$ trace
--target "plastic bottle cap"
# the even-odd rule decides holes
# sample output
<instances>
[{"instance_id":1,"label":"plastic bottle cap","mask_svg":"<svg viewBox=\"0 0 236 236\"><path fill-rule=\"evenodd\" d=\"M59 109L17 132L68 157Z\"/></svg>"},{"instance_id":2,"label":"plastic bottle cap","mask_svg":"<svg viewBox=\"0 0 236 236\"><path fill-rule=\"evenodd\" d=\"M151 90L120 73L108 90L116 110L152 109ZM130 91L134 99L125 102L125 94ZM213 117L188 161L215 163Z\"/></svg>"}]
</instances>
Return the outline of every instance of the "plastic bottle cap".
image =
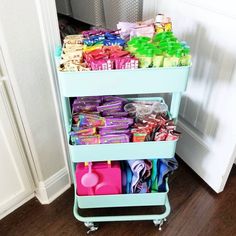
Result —
<instances>
[{"instance_id":1,"label":"plastic bottle cap","mask_svg":"<svg viewBox=\"0 0 236 236\"><path fill-rule=\"evenodd\" d=\"M158 23L161 23L163 21L164 15L162 14L157 14L155 21Z\"/></svg>"}]
</instances>

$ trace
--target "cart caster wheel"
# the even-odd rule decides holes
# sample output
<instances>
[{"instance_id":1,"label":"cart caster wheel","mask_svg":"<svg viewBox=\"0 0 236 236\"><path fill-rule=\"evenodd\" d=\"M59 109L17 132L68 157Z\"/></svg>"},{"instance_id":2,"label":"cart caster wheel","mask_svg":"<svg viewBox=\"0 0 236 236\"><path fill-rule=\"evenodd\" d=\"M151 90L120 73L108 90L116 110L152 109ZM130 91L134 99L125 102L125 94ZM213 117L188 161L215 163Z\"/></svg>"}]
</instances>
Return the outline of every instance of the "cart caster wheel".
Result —
<instances>
[{"instance_id":1,"label":"cart caster wheel","mask_svg":"<svg viewBox=\"0 0 236 236\"><path fill-rule=\"evenodd\" d=\"M98 226L96 224L95 226L93 222L85 222L84 225L88 228L90 229L87 231L87 235L88 234L91 232L98 230Z\"/></svg>"},{"instance_id":2,"label":"cart caster wheel","mask_svg":"<svg viewBox=\"0 0 236 236\"><path fill-rule=\"evenodd\" d=\"M158 220L153 220L153 222L155 226L159 226L158 229L160 232L162 230L162 226L166 220L166 218Z\"/></svg>"}]
</instances>

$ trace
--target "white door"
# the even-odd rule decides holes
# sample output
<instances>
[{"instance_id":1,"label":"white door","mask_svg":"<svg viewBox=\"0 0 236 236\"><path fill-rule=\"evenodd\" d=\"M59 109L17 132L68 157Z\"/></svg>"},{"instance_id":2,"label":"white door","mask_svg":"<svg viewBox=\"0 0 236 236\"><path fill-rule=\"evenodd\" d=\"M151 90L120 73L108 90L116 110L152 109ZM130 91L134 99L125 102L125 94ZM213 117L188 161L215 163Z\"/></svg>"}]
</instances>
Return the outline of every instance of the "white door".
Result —
<instances>
[{"instance_id":1,"label":"white door","mask_svg":"<svg viewBox=\"0 0 236 236\"><path fill-rule=\"evenodd\" d=\"M207 1L186 0L182 1L176 0L171 1L171 4L167 4L165 0L159 0L157 6L157 11L162 12L172 17L174 24L174 32L182 39L187 41L190 45L193 58L193 64L190 75L188 87L181 104L179 128L182 133L182 137L177 146L177 154L212 188L217 192L223 191L226 182L236 156L236 130L235 121L236 111L235 107L236 101L236 31L234 30L236 22L236 17L233 5L233 1L229 0L223 1Z\"/></svg>"},{"instance_id":2,"label":"white door","mask_svg":"<svg viewBox=\"0 0 236 236\"><path fill-rule=\"evenodd\" d=\"M25 156L15 122L13 116L8 98L8 96L4 84L8 81L4 81L4 77L2 76L0 70L0 219L34 196L33 193L33 183Z\"/></svg>"}]
</instances>

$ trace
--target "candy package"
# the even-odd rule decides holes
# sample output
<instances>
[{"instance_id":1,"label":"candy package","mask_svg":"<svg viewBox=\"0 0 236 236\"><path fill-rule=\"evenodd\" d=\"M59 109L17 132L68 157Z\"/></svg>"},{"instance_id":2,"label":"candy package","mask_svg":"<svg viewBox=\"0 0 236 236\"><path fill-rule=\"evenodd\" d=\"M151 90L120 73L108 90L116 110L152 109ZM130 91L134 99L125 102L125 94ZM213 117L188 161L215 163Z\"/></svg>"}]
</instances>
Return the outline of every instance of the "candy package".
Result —
<instances>
[{"instance_id":1,"label":"candy package","mask_svg":"<svg viewBox=\"0 0 236 236\"><path fill-rule=\"evenodd\" d=\"M129 135L125 134L118 134L114 135L105 135L100 137L100 143L103 144L121 143L125 143L129 142Z\"/></svg>"},{"instance_id":2,"label":"candy package","mask_svg":"<svg viewBox=\"0 0 236 236\"><path fill-rule=\"evenodd\" d=\"M93 127L100 127L105 125L105 118L104 118L100 116L88 114L83 114L81 115L80 113L79 118L79 126L82 127L80 126Z\"/></svg>"},{"instance_id":3,"label":"candy package","mask_svg":"<svg viewBox=\"0 0 236 236\"><path fill-rule=\"evenodd\" d=\"M129 124L125 123L122 123L118 124L114 124L112 125L99 127L99 130L109 130L113 129L116 130L128 129L129 128Z\"/></svg>"},{"instance_id":4,"label":"candy package","mask_svg":"<svg viewBox=\"0 0 236 236\"><path fill-rule=\"evenodd\" d=\"M179 139L180 133L181 132L178 132L174 130L175 131L172 131L167 134L166 141L177 141Z\"/></svg>"},{"instance_id":5,"label":"candy package","mask_svg":"<svg viewBox=\"0 0 236 236\"><path fill-rule=\"evenodd\" d=\"M136 29L144 28L143 29L145 30L140 31L139 36L142 36L142 32L145 35L149 34L152 38L154 31L154 20L152 19L144 21L135 23L125 22L120 22L117 24L117 28L120 32L121 37L127 40L129 40L134 34L135 36L137 32ZM145 28L148 27L152 27L151 31L150 28L146 29Z\"/></svg>"},{"instance_id":6,"label":"candy package","mask_svg":"<svg viewBox=\"0 0 236 236\"><path fill-rule=\"evenodd\" d=\"M166 140L166 138L168 134L168 133L164 131L162 132L157 132L155 135L154 140L157 141L162 141Z\"/></svg>"},{"instance_id":7,"label":"candy package","mask_svg":"<svg viewBox=\"0 0 236 236\"><path fill-rule=\"evenodd\" d=\"M102 115L105 117L115 118L122 117L126 117L128 116L128 112L120 111L113 110L110 110L102 112Z\"/></svg>"},{"instance_id":8,"label":"candy package","mask_svg":"<svg viewBox=\"0 0 236 236\"><path fill-rule=\"evenodd\" d=\"M134 122L135 121L131 118L106 118L105 121L106 126L121 124L123 124L132 125Z\"/></svg>"},{"instance_id":9,"label":"candy package","mask_svg":"<svg viewBox=\"0 0 236 236\"><path fill-rule=\"evenodd\" d=\"M99 144L100 142L100 135L86 136L80 136L75 135L71 136L71 144L74 145L84 145Z\"/></svg>"},{"instance_id":10,"label":"candy package","mask_svg":"<svg viewBox=\"0 0 236 236\"><path fill-rule=\"evenodd\" d=\"M147 134L148 133L134 133L133 136L132 142L144 142L146 138Z\"/></svg>"},{"instance_id":11,"label":"candy package","mask_svg":"<svg viewBox=\"0 0 236 236\"><path fill-rule=\"evenodd\" d=\"M70 132L70 135L75 136L88 136L95 135L96 133L96 128L94 127L90 127L92 128L80 128L76 131L74 131Z\"/></svg>"},{"instance_id":12,"label":"candy package","mask_svg":"<svg viewBox=\"0 0 236 236\"><path fill-rule=\"evenodd\" d=\"M94 102L82 102L74 104L73 105L73 112L80 112L78 111L82 112L80 111L85 112L92 112L97 111L97 105L98 107L100 103Z\"/></svg>"},{"instance_id":13,"label":"candy package","mask_svg":"<svg viewBox=\"0 0 236 236\"><path fill-rule=\"evenodd\" d=\"M122 111L122 109L123 105L122 107L123 102L118 100L116 101L107 102L102 105L97 107L97 111L102 112L111 110Z\"/></svg>"},{"instance_id":14,"label":"candy package","mask_svg":"<svg viewBox=\"0 0 236 236\"><path fill-rule=\"evenodd\" d=\"M83 42L84 36L82 34L79 34L75 35L68 35L64 38L63 42L65 45L76 44L82 44Z\"/></svg>"},{"instance_id":15,"label":"candy package","mask_svg":"<svg viewBox=\"0 0 236 236\"><path fill-rule=\"evenodd\" d=\"M104 102L119 101L123 101L121 102L127 103L128 101L126 98L114 96L103 96L103 100Z\"/></svg>"},{"instance_id":16,"label":"candy package","mask_svg":"<svg viewBox=\"0 0 236 236\"><path fill-rule=\"evenodd\" d=\"M120 130L112 129L100 129L99 132L100 135L104 135L115 134L125 134L129 135L130 134L130 130L128 129L118 129Z\"/></svg>"},{"instance_id":17,"label":"candy package","mask_svg":"<svg viewBox=\"0 0 236 236\"><path fill-rule=\"evenodd\" d=\"M99 31L101 32L93 32L93 34L87 34L87 31L86 34L83 32L83 35L87 37L88 38L84 39L83 43L88 46L91 46L99 44L106 46L114 46L112 45L124 46L125 42L125 40L120 37L119 33L115 32L105 32Z\"/></svg>"}]
</instances>

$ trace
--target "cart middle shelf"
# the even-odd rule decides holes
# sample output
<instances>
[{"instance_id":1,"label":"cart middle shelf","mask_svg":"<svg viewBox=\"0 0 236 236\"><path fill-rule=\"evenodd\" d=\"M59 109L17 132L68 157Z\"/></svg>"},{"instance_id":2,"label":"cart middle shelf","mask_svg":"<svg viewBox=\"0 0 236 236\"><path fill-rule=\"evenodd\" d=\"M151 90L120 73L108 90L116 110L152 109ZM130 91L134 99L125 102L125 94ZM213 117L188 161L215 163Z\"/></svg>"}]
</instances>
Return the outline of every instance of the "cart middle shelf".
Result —
<instances>
[{"instance_id":1,"label":"cart middle shelf","mask_svg":"<svg viewBox=\"0 0 236 236\"><path fill-rule=\"evenodd\" d=\"M112 160L120 160L143 159L153 159L166 158L170 158L174 157L176 145L177 141L151 141L149 142L130 143L108 144L84 145L69 145L69 148L72 162L76 163L81 162L97 161Z\"/></svg>"}]
</instances>

